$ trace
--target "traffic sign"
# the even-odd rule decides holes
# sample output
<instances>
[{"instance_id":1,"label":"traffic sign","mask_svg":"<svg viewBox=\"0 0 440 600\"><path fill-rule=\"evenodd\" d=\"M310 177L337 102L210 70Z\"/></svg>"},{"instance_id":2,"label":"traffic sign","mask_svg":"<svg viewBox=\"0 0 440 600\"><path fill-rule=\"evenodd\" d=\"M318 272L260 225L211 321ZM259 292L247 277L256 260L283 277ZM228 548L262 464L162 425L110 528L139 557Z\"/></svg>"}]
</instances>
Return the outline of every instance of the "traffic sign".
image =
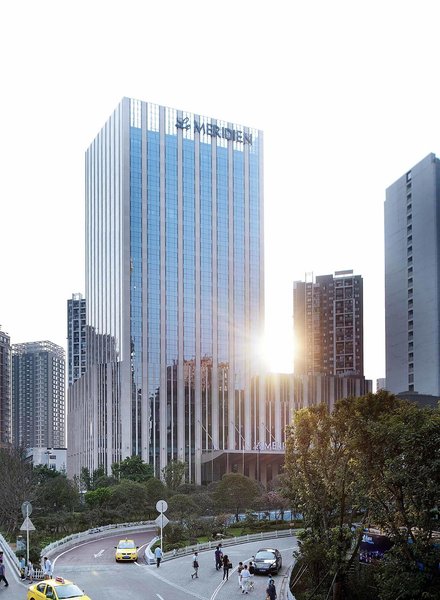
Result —
<instances>
[{"instance_id":1,"label":"traffic sign","mask_svg":"<svg viewBox=\"0 0 440 600\"><path fill-rule=\"evenodd\" d=\"M168 505L166 501L164 500L159 500L156 504L156 510L161 513L166 512L167 508L168 510Z\"/></svg>"},{"instance_id":2,"label":"traffic sign","mask_svg":"<svg viewBox=\"0 0 440 600\"><path fill-rule=\"evenodd\" d=\"M21 527L20 528L21 531L35 531L35 527L29 517L26 517Z\"/></svg>"},{"instance_id":3,"label":"traffic sign","mask_svg":"<svg viewBox=\"0 0 440 600\"><path fill-rule=\"evenodd\" d=\"M155 522L157 526L162 528L166 526L169 522L169 519L164 514L160 514L156 519Z\"/></svg>"},{"instance_id":4,"label":"traffic sign","mask_svg":"<svg viewBox=\"0 0 440 600\"><path fill-rule=\"evenodd\" d=\"M29 501L25 501L22 504L21 509L24 519L32 514L32 506L30 502Z\"/></svg>"}]
</instances>

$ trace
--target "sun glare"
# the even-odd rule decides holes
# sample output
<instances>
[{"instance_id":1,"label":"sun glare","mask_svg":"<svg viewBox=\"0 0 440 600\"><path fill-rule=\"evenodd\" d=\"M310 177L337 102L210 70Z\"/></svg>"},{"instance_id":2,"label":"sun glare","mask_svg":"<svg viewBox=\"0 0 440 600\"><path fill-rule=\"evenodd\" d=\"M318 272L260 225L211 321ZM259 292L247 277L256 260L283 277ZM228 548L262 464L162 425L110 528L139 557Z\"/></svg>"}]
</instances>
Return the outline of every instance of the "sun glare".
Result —
<instances>
[{"instance_id":1,"label":"sun glare","mask_svg":"<svg viewBox=\"0 0 440 600\"><path fill-rule=\"evenodd\" d=\"M260 355L265 368L270 372L281 373L288 373L293 371L293 342L291 338L290 331L282 333L274 330L267 331L261 342Z\"/></svg>"}]
</instances>

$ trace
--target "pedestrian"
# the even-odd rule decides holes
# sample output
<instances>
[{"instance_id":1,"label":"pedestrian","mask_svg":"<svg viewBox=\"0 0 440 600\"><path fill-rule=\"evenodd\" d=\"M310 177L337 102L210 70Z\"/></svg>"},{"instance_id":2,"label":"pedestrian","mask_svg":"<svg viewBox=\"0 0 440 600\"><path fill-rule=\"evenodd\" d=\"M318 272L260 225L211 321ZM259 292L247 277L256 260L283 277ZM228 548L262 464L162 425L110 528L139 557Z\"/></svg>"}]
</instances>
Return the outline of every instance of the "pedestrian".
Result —
<instances>
[{"instance_id":1,"label":"pedestrian","mask_svg":"<svg viewBox=\"0 0 440 600\"><path fill-rule=\"evenodd\" d=\"M268 600L276 600L277 596L275 584L273 579L271 578L269 581L268 586L266 590L266 595Z\"/></svg>"},{"instance_id":2,"label":"pedestrian","mask_svg":"<svg viewBox=\"0 0 440 600\"><path fill-rule=\"evenodd\" d=\"M3 561L3 559L0 563L0 582L4 580L5 586L6 587L10 586L9 585L7 580L5 576L5 565Z\"/></svg>"},{"instance_id":3,"label":"pedestrian","mask_svg":"<svg viewBox=\"0 0 440 600\"><path fill-rule=\"evenodd\" d=\"M238 565L237 571L238 579L238 584L241 589L241 573L243 569L243 563L241 560Z\"/></svg>"},{"instance_id":4,"label":"pedestrian","mask_svg":"<svg viewBox=\"0 0 440 600\"><path fill-rule=\"evenodd\" d=\"M22 557L19 562L20 570L20 577L21 579L25 579L26 565L26 561L24 557Z\"/></svg>"},{"instance_id":5,"label":"pedestrian","mask_svg":"<svg viewBox=\"0 0 440 600\"><path fill-rule=\"evenodd\" d=\"M253 562L251 561L249 561L249 571L252 577L255 573L255 567Z\"/></svg>"},{"instance_id":6,"label":"pedestrian","mask_svg":"<svg viewBox=\"0 0 440 600\"><path fill-rule=\"evenodd\" d=\"M156 565L158 569L159 568L163 555L162 551L160 546L157 546L155 550Z\"/></svg>"},{"instance_id":7,"label":"pedestrian","mask_svg":"<svg viewBox=\"0 0 440 600\"><path fill-rule=\"evenodd\" d=\"M222 567L223 563L222 559L223 557L223 553L221 549L220 545L216 547L215 554L215 560L216 570L220 570Z\"/></svg>"},{"instance_id":8,"label":"pedestrian","mask_svg":"<svg viewBox=\"0 0 440 600\"><path fill-rule=\"evenodd\" d=\"M194 574L193 572L191 576L193 580L194 576L196 578L198 578L198 572L199 566L198 557L198 553L199 552L195 551L192 558L192 565L194 569Z\"/></svg>"},{"instance_id":9,"label":"pedestrian","mask_svg":"<svg viewBox=\"0 0 440 600\"><path fill-rule=\"evenodd\" d=\"M245 564L241 572L241 579L242 593L248 594L249 589L250 585L250 576L251 576L247 565Z\"/></svg>"},{"instance_id":10,"label":"pedestrian","mask_svg":"<svg viewBox=\"0 0 440 600\"><path fill-rule=\"evenodd\" d=\"M35 574L33 564L30 559L28 562L27 569L27 576L30 582L33 582L34 574Z\"/></svg>"},{"instance_id":11,"label":"pedestrian","mask_svg":"<svg viewBox=\"0 0 440 600\"><path fill-rule=\"evenodd\" d=\"M44 579L48 579L52 578L53 574L53 569L52 564L48 557L44 557L43 564L43 571Z\"/></svg>"},{"instance_id":12,"label":"pedestrian","mask_svg":"<svg viewBox=\"0 0 440 600\"><path fill-rule=\"evenodd\" d=\"M229 571L232 567L232 563L231 563L227 554L224 554L222 559L223 565L223 580L228 580L229 576Z\"/></svg>"}]
</instances>

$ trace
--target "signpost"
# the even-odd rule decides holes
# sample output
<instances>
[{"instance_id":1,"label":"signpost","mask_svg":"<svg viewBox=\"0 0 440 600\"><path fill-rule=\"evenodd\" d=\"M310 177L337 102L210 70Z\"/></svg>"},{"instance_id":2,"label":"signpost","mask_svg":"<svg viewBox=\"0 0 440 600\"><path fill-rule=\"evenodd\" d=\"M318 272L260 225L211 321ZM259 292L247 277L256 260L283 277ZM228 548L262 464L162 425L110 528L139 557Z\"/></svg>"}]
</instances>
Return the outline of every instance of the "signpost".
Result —
<instances>
[{"instance_id":1,"label":"signpost","mask_svg":"<svg viewBox=\"0 0 440 600\"><path fill-rule=\"evenodd\" d=\"M24 519L24 521L20 529L22 531L26 531L26 566L29 562L29 531L35 531L35 527L29 517L32 512L32 506L30 502L26 501L22 504L21 508Z\"/></svg>"},{"instance_id":2,"label":"signpost","mask_svg":"<svg viewBox=\"0 0 440 600\"><path fill-rule=\"evenodd\" d=\"M169 519L163 514L168 508L168 503L164 500L159 500L156 504L156 510L160 513L155 521L158 526L160 526L161 534L161 551L163 551L163 528L169 523Z\"/></svg>"}]
</instances>

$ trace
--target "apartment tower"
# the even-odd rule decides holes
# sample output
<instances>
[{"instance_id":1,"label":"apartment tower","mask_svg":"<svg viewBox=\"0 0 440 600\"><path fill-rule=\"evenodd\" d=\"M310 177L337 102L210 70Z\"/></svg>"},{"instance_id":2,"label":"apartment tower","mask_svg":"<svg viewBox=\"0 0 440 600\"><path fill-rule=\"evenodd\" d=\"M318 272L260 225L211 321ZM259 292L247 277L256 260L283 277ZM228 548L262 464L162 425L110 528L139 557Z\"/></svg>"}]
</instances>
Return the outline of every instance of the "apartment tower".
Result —
<instances>
[{"instance_id":1,"label":"apartment tower","mask_svg":"<svg viewBox=\"0 0 440 600\"><path fill-rule=\"evenodd\" d=\"M66 428L65 417L65 354L63 348L49 341L40 341L12 345L12 371L13 441L14 445L25 448L43 447L65 447Z\"/></svg>"},{"instance_id":2,"label":"apartment tower","mask_svg":"<svg viewBox=\"0 0 440 600\"><path fill-rule=\"evenodd\" d=\"M440 161L434 154L430 154L403 175L387 189L384 209L385 239L385 312L386 334L386 388L393 393L412 392L440 397Z\"/></svg>"},{"instance_id":3,"label":"apartment tower","mask_svg":"<svg viewBox=\"0 0 440 600\"><path fill-rule=\"evenodd\" d=\"M313 276L307 277L305 281L295 281L293 291L295 356L294 361L294 375L315 375L364 377L363 354L363 281L361 276L353 275L353 271L336 271L334 275Z\"/></svg>"}]
</instances>

